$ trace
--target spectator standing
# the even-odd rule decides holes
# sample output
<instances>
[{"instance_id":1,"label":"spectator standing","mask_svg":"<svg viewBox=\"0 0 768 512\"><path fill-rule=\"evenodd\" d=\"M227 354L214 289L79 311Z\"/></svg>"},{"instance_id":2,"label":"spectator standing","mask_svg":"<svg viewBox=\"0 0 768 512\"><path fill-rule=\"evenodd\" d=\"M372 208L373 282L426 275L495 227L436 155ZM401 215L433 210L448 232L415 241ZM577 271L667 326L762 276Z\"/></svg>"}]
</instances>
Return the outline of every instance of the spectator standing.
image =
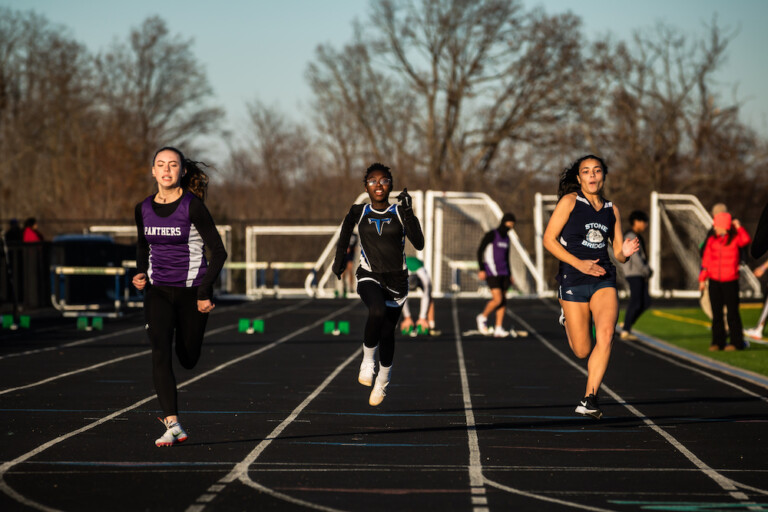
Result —
<instances>
[{"instance_id":1,"label":"spectator standing","mask_svg":"<svg viewBox=\"0 0 768 512\"><path fill-rule=\"evenodd\" d=\"M23 230L22 237L23 242L28 243L42 242L44 238L38 229L37 221L34 217L30 217L25 221Z\"/></svg>"},{"instance_id":2,"label":"spectator standing","mask_svg":"<svg viewBox=\"0 0 768 512\"><path fill-rule=\"evenodd\" d=\"M652 273L651 269L648 263L645 241L642 235L647 229L649 221L647 214L643 211L635 210L629 216L630 229L624 235L625 240L631 240L637 238L639 242L639 250L633 257L628 259L623 265L624 274L630 289L630 300L626 310L622 331L620 335L621 339L629 339L633 338L631 331L634 324L644 311L648 309L651 300L648 288L648 281Z\"/></svg>"},{"instance_id":3,"label":"spectator standing","mask_svg":"<svg viewBox=\"0 0 768 512\"><path fill-rule=\"evenodd\" d=\"M708 288L712 315L712 340L709 351L723 350L741 350L746 348L743 335L742 323L739 311L739 272L740 250L748 245L752 239L737 219L732 219L731 214L723 211L715 215L713 221L714 236L707 238L702 253L702 266L699 278L699 289L703 292ZM727 307L727 321L731 344L726 345L726 334L723 313L723 307Z\"/></svg>"}]
</instances>

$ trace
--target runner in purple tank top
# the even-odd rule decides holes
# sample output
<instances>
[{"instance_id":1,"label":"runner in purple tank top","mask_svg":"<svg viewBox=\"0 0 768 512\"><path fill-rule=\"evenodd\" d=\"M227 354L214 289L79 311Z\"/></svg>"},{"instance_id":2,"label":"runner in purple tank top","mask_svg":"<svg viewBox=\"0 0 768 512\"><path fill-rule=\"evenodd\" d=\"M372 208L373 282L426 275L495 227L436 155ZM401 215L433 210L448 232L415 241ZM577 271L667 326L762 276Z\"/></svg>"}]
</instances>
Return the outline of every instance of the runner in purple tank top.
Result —
<instances>
[{"instance_id":1,"label":"runner in purple tank top","mask_svg":"<svg viewBox=\"0 0 768 512\"><path fill-rule=\"evenodd\" d=\"M578 358L588 358L588 376L585 396L576 407L575 413L597 419L602 417L597 395L608 364L618 313L618 298L616 289L615 268L609 257L609 249L617 261L624 263L640 248L638 238L624 240L620 220L618 207L603 197L602 193L608 169L603 160L593 155L588 155L577 160L561 174L557 204L543 236L543 246L561 262L557 279L560 285L558 294L563 314L561 318L571 349ZM590 317L594 321L596 336L594 349L592 343Z\"/></svg>"},{"instance_id":2,"label":"runner in purple tank top","mask_svg":"<svg viewBox=\"0 0 768 512\"><path fill-rule=\"evenodd\" d=\"M213 220L203 203L208 179L197 162L185 159L180 150L170 147L163 147L153 157L152 174L158 184L158 191L137 205L135 211L138 238L137 251L137 272L132 281L137 290L145 290L144 305L146 328L152 347L153 381L164 416L162 420L167 431L154 442L158 446L168 446L185 441L188 437L178 420L177 390L172 365L174 337L176 354L183 367L189 369L195 366L199 358L208 315L215 307L212 301L213 284L222 268L227 255ZM206 245L211 251L211 262L207 262L204 255Z\"/></svg>"},{"instance_id":3,"label":"runner in purple tank top","mask_svg":"<svg viewBox=\"0 0 768 512\"><path fill-rule=\"evenodd\" d=\"M514 284L509 264L509 252L510 246L509 231L513 229L517 218L511 213L504 213L497 228L487 232L482 239L477 252L477 256L479 268L478 279L486 282L491 292L492 297L483 310L476 318L478 329L481 333L498 337L505 337L511 334L503 328L503 321L506 309L506 292L509 287ZM488 317L495 312L495 328L487 325Z\"/></svg>"}]
</instances>

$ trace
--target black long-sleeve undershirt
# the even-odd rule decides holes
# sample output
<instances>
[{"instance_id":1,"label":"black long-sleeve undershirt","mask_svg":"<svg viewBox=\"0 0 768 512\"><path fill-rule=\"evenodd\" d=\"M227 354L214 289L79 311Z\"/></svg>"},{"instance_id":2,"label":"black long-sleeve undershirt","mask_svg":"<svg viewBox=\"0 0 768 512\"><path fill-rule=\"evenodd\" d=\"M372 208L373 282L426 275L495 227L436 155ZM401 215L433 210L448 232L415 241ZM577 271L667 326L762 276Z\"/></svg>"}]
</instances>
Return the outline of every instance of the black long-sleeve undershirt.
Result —
<instances>
[{"instance_id":1,"label":"black long-sleeve undershirt","mask_svg":"<svg viewBox=\"0 0 768 512\"><path fill-rule=\"evenodd\" d=\"M490 231L486 232L484 236L479 245L477 253L477 258L479 270L484 270L484 253L486 248L489 244L493 243L495 233L495 229Z\"/></svg>"},{"instance_id":2,"label":"black long-sleeve undershirt","mask_svg":"<svg viewBox=\"0 0 768 512\"><path fill-rule=\"evenodd\" d=\"M210 300L213 295L213 285L223 267L224 263L228 256L218 231L210 213L200 199L194 196L191 201L189 207L190 221L200 234L204 244L210 251L211 256L206 273L198 289L198 300ZM149 244L144 235L142 208L142 203L138 203L135 209L135 216L138 237L137 250L137 273L147 273L149 265ZM171 203L163 204L152 202L153 211L160 217L168 217L174 212L181 202L181 198Z\"/></svg>"},{"instance_id":3,"label":"black long-sleeve undershirt","mask_svg":"<svg viewBox=\"0 0 768 512\"><path fill-rule=\"evenodd\" d=\"M403 219L405 234L413 246L418 251L423 250L425 241L419 220L415 215L412 208L399 208Z\"/></svg>"}]
</instances>

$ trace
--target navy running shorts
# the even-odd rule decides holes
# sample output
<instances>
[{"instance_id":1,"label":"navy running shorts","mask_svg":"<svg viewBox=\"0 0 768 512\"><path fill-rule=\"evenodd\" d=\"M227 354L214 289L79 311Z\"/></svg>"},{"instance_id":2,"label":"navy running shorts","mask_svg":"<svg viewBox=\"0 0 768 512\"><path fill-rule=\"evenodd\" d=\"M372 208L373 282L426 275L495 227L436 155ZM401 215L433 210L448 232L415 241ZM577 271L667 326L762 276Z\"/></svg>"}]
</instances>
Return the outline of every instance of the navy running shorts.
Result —
<instances>
[{"instance_id":1,"label":"navy running shorts","mask_svg":"<svg viewBox=\"0 0 768 512\"><path fill-rule=\"evenodd\" d=\"M560 286L558 289L558 298L570 302L589 302L594 293L603 288L616 288L615 283L606 280L593 283L578 285L567 287Z\"/></svg>"}]
</instances>

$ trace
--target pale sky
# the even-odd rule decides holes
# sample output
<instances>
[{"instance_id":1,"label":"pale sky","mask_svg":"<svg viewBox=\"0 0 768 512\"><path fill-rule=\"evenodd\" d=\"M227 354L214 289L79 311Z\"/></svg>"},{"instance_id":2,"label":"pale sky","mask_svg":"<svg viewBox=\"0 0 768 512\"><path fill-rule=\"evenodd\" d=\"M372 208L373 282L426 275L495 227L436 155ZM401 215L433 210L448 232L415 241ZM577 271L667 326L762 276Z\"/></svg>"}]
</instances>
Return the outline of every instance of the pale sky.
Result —
<instances>
[{"instance_id":1,"label":"pale sky","mask_svg":"<svg viewBox=\"0 0 768 512\"><path fill-rule=\"evenodd\" d=\"M206 69L215 94L214 102L224 107L227 113L226 127L238 133L245 125L245 104L256 100L278 108L296 121L305 121L311 93L304 74L318 44L329 43L338 49L351 39L353 19L366 20L370 8L366 0L69 0L0 0L0 4L18 10L32 10L44 15L51 23L66 26L73 37L94 53L106 49L115 38L125 42L131 28L137 27L149 16L158 15L166 21L172 34L194 39L192 51ZM584 33L600 35L610 32L618 39L628 40L634 30L652 28L658 20L680 29L686 35L706 35L704 25L710 23L716 14L720 27L740 30L728 49L728 59L718 76L726 104L732 100L734 91L743 103L742 120L768 136L768 29L768 0L580 0L524 0L525 7L542 6L549 14L570 10L582 18Z\"/></svg>"}]
</instances>

